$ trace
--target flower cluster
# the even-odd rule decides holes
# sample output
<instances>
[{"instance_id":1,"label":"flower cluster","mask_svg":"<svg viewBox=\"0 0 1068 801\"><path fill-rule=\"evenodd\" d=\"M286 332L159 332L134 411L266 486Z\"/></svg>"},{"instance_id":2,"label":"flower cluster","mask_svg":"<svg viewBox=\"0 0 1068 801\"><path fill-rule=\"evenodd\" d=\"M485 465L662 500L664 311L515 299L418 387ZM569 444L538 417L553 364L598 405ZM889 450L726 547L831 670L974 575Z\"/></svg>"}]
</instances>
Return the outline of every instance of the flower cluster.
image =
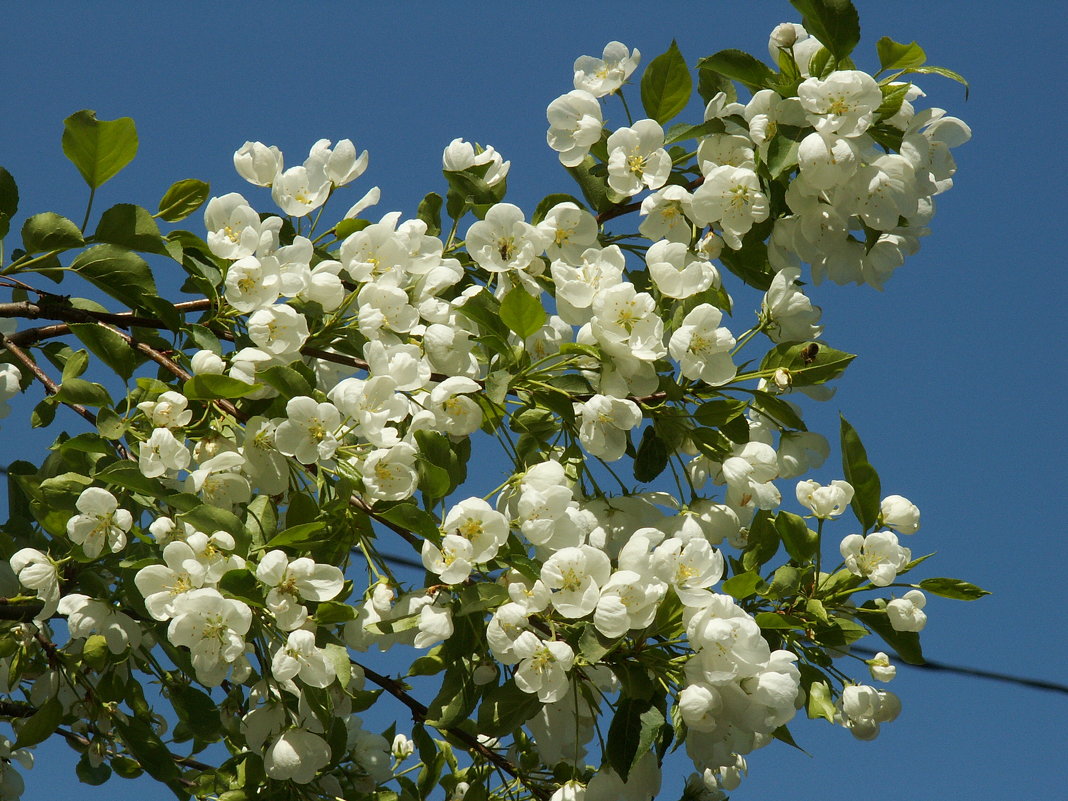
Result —
<instances>
[{"instance_id":1,"label":"flower cluster","mask_svg":"<svg viewBox=\"0 0 1068 801\"><path fill-rule=\"evenodd\" d=\"M489 782L490 761L541 797L642 799L659 792L662 758L677 737L696 768L693 795L721 799L748 771L747 755L773 741L803 708L870 740L900 709L896 695L847 681L830 664L870 631L913 635L926 624L924 589L963 598L983 591L948 578L910 586L898 597L853 598L897 586L916 563L898 538L919 530L919 509L899 494L884 497L855 431L843 420L844 481L801 478L825 464L832 444L804 424L802 397L826 398L852 356L829 347L802 278L882 285L916 247L956 169L949 149L967 140L968 126L940 110L916 110L917 87L838 64L799 24L776 27L768 48L780 72L743 104L725 91L711 94L699 125L664 129L670 115L642 93L648 117L610 129L606 105L622 93L642 57L618 41L574 63L574 88L548 105L548 144L575 176L585 199L551 195L531 214L504 200L510 164L497 150L454 139L442 152L447 197L429 194L412 220L395 211L364 217L382 198L374 187L324 231L313 214L368 167L349 140L316 142L302 165L286 168L279 148L248 141L233 155L238 175L269 193L279 213L264 213L236 191L209 199L203 212L205 238L181 231L167 245L211 300L180 351L148 350L180 383L141 376L75 447L63 440L40 474L24 484L34 518L8 563L27 612L0 652L0 680L50 715L84 719L87 771L161 754L163 717L135 725L118 702L148 720L129 685L153 676L178 717L174 742L225 742L237 759L198 781L213 792L249 781L309 797L368 797L394 778L408 795L427 794L438 777L450 799ZM368 681L418 712L413 734L368 732L357 713L377 701ZM440 692L424 705L408 684L371 668L376 651L420 650L409 676L441 674ZM760 291L754 325L740 323L725 279L732 275ZM402 573L387 541L415 549L418 577ZM822 547L833 525L849 525L834 566ZM678 52L675 45L646 69L651 93ZM867 664L878 682L894 678L889 657L881 653ZM416 750L424 767L417 788L399 768ZM0 778L14 789L13 751L0 747ZM503 445L503 461L472 456L492 439ZM66 617L67 643L48 639L54 615ZM649 749L639 754L618 731L634 727ZM16 387L19 371L0 373L0 401ZM472 754L471 766L453 758L458 743ZM442 207L454 222L443 238Z\"/></svg>"}]
</instances>

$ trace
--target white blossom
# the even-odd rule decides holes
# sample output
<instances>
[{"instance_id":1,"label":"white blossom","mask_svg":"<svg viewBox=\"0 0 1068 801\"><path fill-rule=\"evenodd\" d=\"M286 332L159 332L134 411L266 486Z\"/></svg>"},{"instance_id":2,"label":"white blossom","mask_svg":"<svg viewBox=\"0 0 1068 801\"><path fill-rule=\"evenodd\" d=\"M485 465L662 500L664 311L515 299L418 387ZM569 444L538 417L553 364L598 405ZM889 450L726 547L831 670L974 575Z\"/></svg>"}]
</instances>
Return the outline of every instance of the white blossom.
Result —
<instances>
[{"instance_id":1,"label":"white blossom","mask_svg":"<svg viewBox=\"0 0 1068 801\"><path fill-rule=\"evenodd\" d=\"M112 552L118 552L125 547L127 540L126 536L132 525L132 516L129 511L118 508L118 502L110 492L101 488L89 487L82 492L76 502L76 507L80 513L69 519L66 526L67 534L71 541L79 544L87 557L95 559L106 547Z\"/></svg>"}]
</instances>

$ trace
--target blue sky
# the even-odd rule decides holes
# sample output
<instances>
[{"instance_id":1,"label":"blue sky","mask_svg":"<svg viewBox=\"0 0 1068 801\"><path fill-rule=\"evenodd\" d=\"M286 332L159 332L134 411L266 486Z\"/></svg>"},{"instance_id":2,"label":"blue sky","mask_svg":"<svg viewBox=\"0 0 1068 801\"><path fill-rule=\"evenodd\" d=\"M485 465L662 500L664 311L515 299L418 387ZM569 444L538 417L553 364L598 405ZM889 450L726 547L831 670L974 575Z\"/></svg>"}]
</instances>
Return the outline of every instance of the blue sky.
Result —
<instances>
[{"instance_id":1,"label":"blue sky","mask_svg":"<svg viewBox=\"0 0 1068 801\"><path fill-rule=\"evenodd\" d=\"M908 542L915 553L939 552L925 574L966 578L995 593L975 604L929 599L925 650L930 659L1062 682L1067 652L1060 594L1068 549L1057 498L1064 498L1064 282L1050 270L1062 269L1063 183L1059 143L1066 120L1057 77L1063 73L1063 4L1055 2L959 4L857 0L864 36L855 58L871 68L876 38L917 39L933 64L950 67L970 79L971 96L947 79L925 77L926 103L943 107L970 123L975 138L957 151L956 187L939 199L932 235L880 293L867 288L822 286L811 294L824 311L825 339L837 348L860 354L833 398L809 425L833 436L840 409L860 432L886 491L907 495L923 510L923 529ZM122 201L153 208L172 181L192 177L209 180L216 195L238 190L266 210L269 201L234 175L231 153L249 138L277 145L296 163L316 139L349 137L372 154L369 172L337 202L337 214L373 184L383 187L382 213L396 208L411 216L424 192L443 191L440 151L454 136L493 145L512 162L509 199L529 212L544 194L575 189L545 142L545 105L571 88L571 61L616 39L641 50L646 64L675 38L688 62L732 46L765 58L767 35L775 23L799 18L787 2L758 3L586 3L497 4L408 2L382 4L280 3L11 4L0 37L4 82L0 162L20 183L21 215L52 209L80 221L87 191L59 148L63 118L80 108L94 108L103 120L128 115L137 121L141 144L137 160L98 193L98 210ZM751 756L751 776L734 798L953 798L993 796L1055 797L1063 793L1065 696L902 667L891 688L902 697L905 712L872 744L822 722L798 720L793 732L810 757L776 744ZM80 798L167 798L166 789L114 780L100 789L78 786L69 749L41 747L25 798L77 791ZM0 441L10 448L23 437L17 414L1 423ZM623 124L619 106L608 106L609 124ZM830 462L817 477L841 477Z\"/></svg>"}]
</instances>

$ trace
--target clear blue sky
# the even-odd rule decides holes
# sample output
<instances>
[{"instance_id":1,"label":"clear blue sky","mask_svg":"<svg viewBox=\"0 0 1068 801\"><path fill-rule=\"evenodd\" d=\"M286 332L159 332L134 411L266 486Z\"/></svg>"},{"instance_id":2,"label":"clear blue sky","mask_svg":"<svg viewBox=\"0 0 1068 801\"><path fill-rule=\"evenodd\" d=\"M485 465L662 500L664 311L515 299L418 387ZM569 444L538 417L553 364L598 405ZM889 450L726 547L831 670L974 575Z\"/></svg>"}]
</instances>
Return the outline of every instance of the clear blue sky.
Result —
<instances>
[{"instance_id":1,"label":"clear blue sky","mask_svg":"<svg viewBox=\"0 0 1068 801\"><path fill-rule=\"evenodd\" d=\"M863 67L873 65L875 39L920 40L932 63L958 70L972 82L967 103L959 85L931 76L921 81L930 102L969 122L975 138L957 151L957 187L939 199L933 234L881 292L824 286L812 294L823 308L828 342L860 355L814 428L833 434L840 408L862 435L887 491L903 494L921 506L924 526L908 543L916 553L939 552L926 573L972 580L995 594L973 605L930 598L925 653L936 660L1063 682L1067 653L1061 591L1068 548L1059 503L1064 497L1064 282L1055 271L1063 268L1063 97L1064 7L1061 2L967 3L857 0L865 37L855 55ZM85 187L59 149L63 117L90 107L102 118L134 117L142 140L137 161L98 193L98 208L129 201L153 208L171 182L190 176L210 181L216 194L239 190L266 209L267 200L233 174L231 155L247 138L278 145L297 163L317 138L350 138L371 152L371 166L350 197L377 183L384 192L380 212L398 208L410 216L425 191L444 191L439 153L454 136L491 144L512 161L509 199L529 212L547 192L574 190L545 141L545 105L571 88L571 61L617 39L641 50L647 63L675 38L689 63L723 48L740 47L761 57L774 24L799 17L787 3L637 3L608 3L280 3L19 3L6 6L0 44L4 81L0 160L20 184L23 214L51 210L81 219ZM1068 697L902 667L892 687L902 698L905 712L871 744L820 721L797 720L793 733L812 758L777 744L751 755L751 775L735 798L847 799L1063 798ZM28 800L72 793L83 799L167 799L166 789L117 779L98 789L77 784L70 750L62 746L38 749L38 766L27 775ZM3 421L0 438L10 454L24 436L16 416ZM820 478L841 477L828 465Z\"/></svg>"}]
</instances>

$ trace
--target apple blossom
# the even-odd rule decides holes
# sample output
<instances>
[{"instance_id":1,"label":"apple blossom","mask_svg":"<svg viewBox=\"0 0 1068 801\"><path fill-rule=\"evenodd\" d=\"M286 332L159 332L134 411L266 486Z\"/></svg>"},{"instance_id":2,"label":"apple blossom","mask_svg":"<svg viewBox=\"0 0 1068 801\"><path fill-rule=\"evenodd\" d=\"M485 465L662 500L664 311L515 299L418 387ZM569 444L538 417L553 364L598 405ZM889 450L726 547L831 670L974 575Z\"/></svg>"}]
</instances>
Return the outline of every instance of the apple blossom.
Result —
<instances>
[{"instance_id":1,"label":"apple blossom","mask_svg":"<svg viewBox=\"0 0 1068 801\"><path fill-rule=\"evenodd\" d=\"M899 545L896 534L889 531L881 531L864 536L853 534L842 540L840 550L846 566L853 574L867 578L875 586L886 586L893 582L897 575L908 563L911 557L910 550Z\"/></svg>"},{"instance_id":2,"label":"apple blossom","mask_svg":"<svg viewBox=\"0 0 1068 801\"><path fill-rule=\"evenodd\" d=\"M109 491L97 487L89 487L81 493L76 503L76 507L80 513L69 519L66 526L68 537L80 546L87 557L92 558L98 556L105 546L112 552L118 552L125 547L128 533L133 523L131 512L118 508L118 502Z\"/></svg>"},{"instance_id":3,"label":"apple blossom","mask_svg":"<svg viewBox=\"0 0 1068 801\"><path fill-rule=\"evenodd\" d=\"M895 631L910 632L920 632L926 625L926 614L922 610L926 603L926 598L920 590L909 590L902 598L890 600L886 606L886 613L892 627Z\"/></svg>"},{"instance_id":4,"label":"apple blossom","mask_svg":"<svg viewBox=\"0 0 1068 801\"><path fill-rule=\"evenodd\" d=\"M547 142L550 148L558 152L561 164L566 167L574 167L582 163L592 146L601 139L603 120L600 105L595 96L584 90L576 89L558 98L549 104L546 113L550 127L547 133Z\"/></svg>"},{"instance_id":5,"label":"apple blossom","mask_svg":"<svg viewBox=\"0 0 1068 801\"><path fill-rule=\"evenodd\" d=\"M612 41L605 45L601 58L590 56L580 56L574 63L574 85L576 89L587 91L596 97L600 97L616 92L630 76L636 68L640 60L640 51L636 49L632 51L621 42Z\"/></svg>"},{"instance_id":6,"label":"apple blossom","mask_svg":"<svg viewBox=\"0 0 1068 801\"><path fill-rule=\"evenodd\" d=\"M608 165L609 185L618 195L629 196L636 194L644 188L657 190L664 185L671 168L671 160L664 148L664 133L662 128L655 120L643 119L635 122L632 126L619 128L609 136L607 146L609 157Z\"/></svg>"},{"instance_id":7,"label":"apple blossom","mask_svg":"<svg viewBox=\"0 0 1068 801\"><path fill-rule=\"evenodd\" d=\"M561 641L542 641L534 632L526 631L520 634L514 643L514 650L519 662L515 675L515 680L518 687L525 692L536 693L542 703L551 703L563 696L567 689L567 673L574 662L574 652L570 646Z\"/></svg>"}]
</instances>

